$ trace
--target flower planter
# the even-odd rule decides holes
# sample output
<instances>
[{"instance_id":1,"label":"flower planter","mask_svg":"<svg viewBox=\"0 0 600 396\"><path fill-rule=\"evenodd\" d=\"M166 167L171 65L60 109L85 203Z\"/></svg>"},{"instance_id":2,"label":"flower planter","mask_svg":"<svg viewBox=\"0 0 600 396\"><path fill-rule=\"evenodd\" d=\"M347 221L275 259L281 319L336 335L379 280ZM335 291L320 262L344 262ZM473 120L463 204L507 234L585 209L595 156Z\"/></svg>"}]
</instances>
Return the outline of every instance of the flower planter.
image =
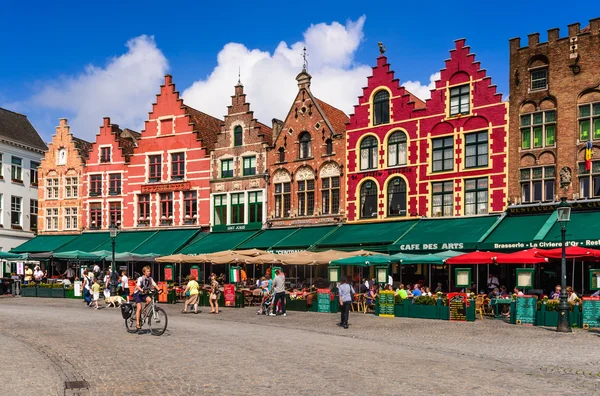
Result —
<instances>
[{"instance_id":1,"label":"flower planter","mask_svg":"<svg viewBox=\"0 0 600 396\"><path fill-rule=\"evenodd\" d=\"M410 314L408 315L412 318L431 319L439 319L438 312L438 307L435 305L427 305L411 304L409 310Z\"/></svg>"},{"instance_id":2,"label":"flower planter","mask_svg":"<svg viewBox=\"0 0 600 396\"><path fill-rule=\"evenodd\" d=\"M298 299L294 300L290 300L289 297L286 300L286 310L293 311L307 312L308 308L306 302L306 300Z\"/></svg>"},{"instance_id":3,"label":"flower planter","mask_svg":"<svg viewBox=\"0 0 600 396\"><path fill-rule=\"evenodd\" d=\"M22 287L21 290L21 296L24 297L37 297L37 287Z\"/></svg>"},{"instance_id":4,"label":"flower planter","mask_svg":"<svg viewBox=\"0 0 600 396\"><path fill-rule=\"evenodd\" d=\"M71 299L75 298L74 291L73 289L65 289L65 298L71 298ZM78 296L77 298L79 298Z\"/></svg>"},{"instance_id":5,"label":"flower planter","mask_svg":"<svg viewBox=\"0 0 600 396\"><path fill-rule=\"evenodd\" d=\"M54 288L50 289L51 298L65 298L65 292L64 288Z\"/></svg>"},{"instance_id":6,"label":"flower planter","mask_svg":"<svg viewBox=\"0 0 600 396\"><path fill-rule=\"evenodd\" d=\"M41 297L50 298L52 297L52 289L50 288L45 288L39 287L37 291L37 297Z\"/></svg>"},{"instance_id":7,"label":"flower planter","mask_svg":"<svg viewBox=\"0 0 600 396\"><path fill-rule=\"evenodd\" d=\"M402 302L398 303L397 302L394 306L394 316L397 317L405 317L407 316L405 313L404 303Z\"/></svg>"}]
</instances>

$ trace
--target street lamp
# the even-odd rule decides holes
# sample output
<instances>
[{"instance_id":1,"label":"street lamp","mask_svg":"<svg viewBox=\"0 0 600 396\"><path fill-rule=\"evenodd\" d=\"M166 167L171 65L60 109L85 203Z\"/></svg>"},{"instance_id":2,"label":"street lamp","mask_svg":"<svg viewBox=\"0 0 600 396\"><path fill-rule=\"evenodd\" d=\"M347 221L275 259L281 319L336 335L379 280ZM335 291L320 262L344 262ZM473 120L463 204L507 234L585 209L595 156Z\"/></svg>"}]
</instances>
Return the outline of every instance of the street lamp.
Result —
<instances>
[{"instance_id":1,"label":"street lamp","mask_svg":"<svg viewBox=\"0 0 600 396\"><path fill-rule=\"evenodd\" d=\"M118 222L117 224L111 223L110 228L109 226L110 232L110 236L112 248L112 260L111 267L113 272L116 271L115 262L115 247L116 239L118 232Z\"/></svg>"},{"instance_id":2,"label":"street lamp","mask_svg":"<svg viewBox=\"0 0 600 396\"><path fill-rule=\"evenodd\" d=\"M570 309L566 292L566 227L568 222L570 221L571 207L566 197L561 197L561 201L557 208L557 222L559 222L561 227L562 255L561 256L561 291L559 299L558 313L559 311L558 323L556 331L559 332L568 333L572 331L570 327L569 316Z\"/></svg>"}]
</instances>

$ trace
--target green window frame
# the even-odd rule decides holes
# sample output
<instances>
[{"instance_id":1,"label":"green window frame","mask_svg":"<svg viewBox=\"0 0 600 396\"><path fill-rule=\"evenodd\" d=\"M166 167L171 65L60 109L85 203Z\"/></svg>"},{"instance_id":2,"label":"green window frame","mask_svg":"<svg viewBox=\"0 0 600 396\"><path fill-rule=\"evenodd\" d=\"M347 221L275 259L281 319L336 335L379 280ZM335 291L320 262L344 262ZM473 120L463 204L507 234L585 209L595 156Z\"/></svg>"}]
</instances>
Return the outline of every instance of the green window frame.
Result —
<instances>
[{"instance_id":1,"label":"green window frame","mask_svg":"<svg viewBox=\"0 0 600 396\"><path fill-rule=\"evenodd\" d=\"M450 88L449 96L450 98L450 107L449 114L450 116L465 115L470 113L470 84L465 84L460 86Z\"/></svg>"},{"instance_id":2,"label":"green window frame","mask_svg":"<svg viewBox=\"0 0 600 396\"><path fill-rule=\"evenodd\" d=\"M548 147L555 146L556 132L556 110L548 110L546 111L537 112L521 115L520 119L521 135L521 149L526 149Z\"/></svg>"},{"instance_id":3,"label":"green window frame","mask_svg":"<svg viewBox=\"0 0 600 396\"><path fill-rule=\"evenodd\" d=\"M436 182L431 184L432 198L432 217L449 217L453 216L454 206L454 200L453 181L445 181L441 182Z\"/></svg>"},{"instance_id":4,"label":"green window frame","mask_svg":"<svg viewBox=\"0 0 600 396\"><path fill-rule=\"evenodd\" d=\"M243 160L243 175L246 176L252 175L256 175L256 156L253 156L249 157L244 157Z\"/></svg>"},{"instance_id":5,"label":"green window frame","mask_svg":"<svg viewBox=\"0 0 600 396\"><path fill-rule=\"evenodd\" d=\"M213 196L213 206L214 210L213 221L214 225L227 225L227 195L223 194L221 195L217 195Z\"/></svg>"},{"instance_id":6,"label":"green window frame","mask_svg":"<svg viewBox=\"0 0 600 396\"><path fill-rule=\"evenodd\" d=\"M465 179L465 215L477 215L488 214L488 204L489 200L488 187L488 178L484 177L483 178L471 179Z\"/></svg>"},{"instance_id":7,"label":"green window frame","mask_svg":"<svg viewBox=\"0 0 600 396\"><path fill-rule=\"evenodd\" d=\"M235 147L240 146L243 144L243 128L239 125L234 128L234 145Z\"/></svg>"},{"instance_id":8,"label":"green window frame","mask_svg":"<svg viewBox=\"0 0 600 396\"><path fill-rule=\"evenodd\" d=\"M537 69L530 71L531 86L531 90L542 90L548 88L548 69L545 67Z\"/></svg>"},{"instance_id":9,"label":"green window frame","mask_svg":"<svg viewBox=\"0 0 600 396\"><path fill-rule=\"evenodd\" d=\"M230 194L231 201L230 210L230 224L244 224L244 205L245 207L244 193Z\"/></svg>"},{"instance_id":10,"label":"green window frame","mask_svg":"<svg viewBox=\"0 0 600 396\"><path fill-rule=\"evenodd\" d=\"M432 141L432 159L433 157L432 166L432 171L437 172L453 170L454 168L454 138L452 136L448 137L434 139Z\"/></svg>"},{"instance_id":11,"label":"green window frame","mask_svg":"<svg viewBox=\"0 0 600 396\"><path fill-rule=\"evenodd\" d=\"M600 140L600 102L593 103L589 103L578 106L579 140L583 142L591 140Z\"/></svg>"},{"instance_id":12,"label":"green window frame","mask_svg":"<svg viewBox=\"0 0 600 396\"><path fill-rule=\"evenodd\" d=\"M262 222L263 204L263 191L257 191L255 192L248 192L248 223L253 223Z\"/></svg>"},{"instance_id":13,"label":"green window frame","mask_svg":"<svg viewBox=\"0 0 600 396\"><path fill-rule=\"evenodd\" d=\"M233 159L223 159L225 160L221 160L221 178L229 178L233 177Z\"/></svg>"},{"instance_id":14,"label":"green window frame","mask_svg":"<svg viewBox=\"0 0 600 396\"><path fill-rule=\"evenodd\" d=\"M465 168L471 168L484 167L488 165L488 134L487 130L482 132L478 132L465 134Z\"/></svg>"}]
</instances>

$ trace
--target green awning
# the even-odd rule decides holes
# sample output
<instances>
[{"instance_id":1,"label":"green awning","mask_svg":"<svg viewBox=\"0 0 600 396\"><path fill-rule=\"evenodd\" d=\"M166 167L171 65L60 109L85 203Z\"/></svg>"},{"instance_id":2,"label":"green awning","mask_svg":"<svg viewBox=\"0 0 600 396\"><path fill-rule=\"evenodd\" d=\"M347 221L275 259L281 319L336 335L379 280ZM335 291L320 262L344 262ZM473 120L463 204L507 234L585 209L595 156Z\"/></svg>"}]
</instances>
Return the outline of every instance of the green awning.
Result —
<instances>
[{"instance_id":1,"label":"green awning","mask_svg":"<svg viewBox=\"0 0 600 396\"><path fill-rule=\"evenodd\" d=\"M523 216L512 215L506 216L490 234L480 243L477 246L479 250L520 250L532 247L536 236L540 230L545 225L551 214L537 214L535 215L521 215Z\"/></svg>"},{"instance_id":2,"label":"green awning","mask_svg":"<svg viewBox=\"0 0 600 396\"><path fill-rule=\"evenodd\" d=\"M237 249L241 250L244 249L253 249L251 248L261 249L265 250L270 248L278 242L290 236L300 230L297 228L286 228L284 229L270 229L264 230L260 232L249 240L240 245Z\"/></svg>"},{"instance_id":3,"label":"green awning","mask_svg":"<svg viewBox=\"0 0 600 396\"><path fill-rule=\"evenodd\" d=\"M87 252L76 250L74 251L66 251L58 253L53 253L53 258L69 260L79 260L96 261L100 261L105 258L103 254L94 254Z\"/></svg>"},{"instance_id":4,"label":"green awning","mask_svg":"<svg viewBox=\"0 0 600 396\"><path fill-rule=\"evenodd\" d=\"M151 237L159 231L142 230L144 231L119 231L115 240L115 251L119 253L126 252L132 252L139 247ZM112 243L109 237L105 242L93 250L105 250L112 251Z\"/></svg>"},{"instance_id":5,"label":"green awning","mask_svg":"<svg viewBox=\"0 0 600 396\"><path fill-rule=\"evenodd\" d=\"M577 242L579 246L595 248L600 248L600 212L582 212L571 212L571 216L570 220L566 225L566 242ZM543 240L543 243L538 243L538 247L543 248L552 248L561 246L561 228L559 223L555 222Z\"/></svg>"},{"instance_id":6,"label":"green awning","mask_svg":"<svg viewBox=\"0 0 600 396\"><path fill-rule=\"evenodd\" d=\"M228 250L235 250L239 245L243 243L255 234L258 231L241 231L237 232L211 233L199 239L196 238L177 253L184 254L197 254L210 253Z\"/></svg>"},{"instance_id":7,"label":"green awning","mask_svg":"<svg viewBox=\"0 0 600 396\"><path fill-rule=\"evenodd\" d=\"M39 235L11 250L11 253L37 253L54 251L66 244L77 238L80 235Z\"/></svg>"},{"instance_id":8,"label":"green awning","mask_svg":"<svg viewBox=\"0 0 600 396\"><path fill-rule=\"evenodd\" d=\"M399 259L392 256L382 255L373 255L371 256L356 256L339 259L331 261L330 265L350 266L354 266L365 267L379 265L388 265L392 263L399 262Z\"/></svg>"},{"instance_id":9,"label":"green awning","mask_svg":"<svg viewBox=\"0 0 600 396\"><path fill-rule=\"evenodd\" d=\"M451 250L475 250L479 239L493 226L500 216L492 215L490 216L485 216L458 218L443 218L423 219L405 235L398 241L389 247L389 252L411 252L428 251Z\"/></svg>"},{"instance_id":10,"label":"green awning","mask_svg":"<svg viewBox=\"0 0 600 396\"><path fill-rule=\"evenodd\" d=\"M387 252L388 245L394 242L410 229L418 220L410 221L384 222L379 223L355 224L343 225L316 245L319 250L331 249L342 250L357 250L362 249L366 250Z\"/></svg>"},{"instance_id":11,"label":"green awning","mask_svg":"<svg viewBox=\"0 0 600 396\"><path fill-rule=\"evenodd\" d=\"M275 245L271 246L273 250L294 250L307 249L318 242L332 232L336 230L339 226L322 226L318 227L307 227L301 228L296 232L292 234L288 237L279 241Z\"/></svg>"},{"instance_id":12,"label":"green awning","mask_svg":"<svg viewBox=\"0 0 600 396\"><path fill-rule=\"evenodd\" d=\"M200 231L197 229L182 229L178 230L161 230L157 232L149 238L140 246L135 249L132 253L137 254L151 254L151 253L162 256L168 255L172 254L183 246Z\"/></svg>"},{"instance_id":13,"label":"green awning","mask_svg":"<svg viewBox=\"0 0 600 396\"><path fill-rule=\"evenodd\" d=\"M109 240L109 232L89 232L87 233L82 233L75 239L55 250L55 253L67 252L76 251L89 252L101 250L103 249L100 246L104 243Z\"/></svg>"}]
</instances>

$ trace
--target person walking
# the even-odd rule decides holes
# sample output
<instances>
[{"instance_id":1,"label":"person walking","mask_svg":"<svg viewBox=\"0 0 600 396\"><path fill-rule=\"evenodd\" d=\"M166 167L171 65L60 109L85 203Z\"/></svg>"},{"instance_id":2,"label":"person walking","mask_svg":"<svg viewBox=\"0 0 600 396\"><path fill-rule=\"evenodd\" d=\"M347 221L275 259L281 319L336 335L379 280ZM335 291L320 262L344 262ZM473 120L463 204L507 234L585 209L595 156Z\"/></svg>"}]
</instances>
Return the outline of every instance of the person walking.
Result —
<instances>
[{"instance_id":1,"label":"person walking","mask_svg":"<svg viewBox=\"0 0 600 396\"><path fill-rule=\"evenodd\" d=\"M209 297L209 301L211 309L210 313L214 314L218 314L219 312L218 300L220 292L219 285L215 274L211 274L211 292Z\"/></svg>"},{"instance_id":2,"label":"person walking","mask_svg":"<svg viewBox=\"0 0 600 396\"><path fill-rule=\"evenodd\" d=\"M189 305L194 305L194 314L198 314L199 287L199 285L196 280L196 275L189 275L189 281L184 291L184 294L189 297L186 299L184 307L182 313L187 314Z\"/></svg>"},{"instance_id":3,"label":"person walking","mask_svg":"<svg viewBox=\"0 0 600 396\"><path fill-rule=\"evenodd\" d=\"M341 321L338 325L346 329L348 328L348 324L349 312L351 307L353 296L356 293L351 285L347 283L346 277L342 277L341 283L338 288L341 317Z\"/></svg>"},{"instance_id":4,"label":"person walking","mask_svg":"<svg viewBox=\"0 0 600 396\"><path fill-rule=\"evenodd\" d=\"M91 286L93 301L94 305L94 309L98 309L98 302L100 294L100 286L97 278L95 279L94 279L92 287Z\"/></svg>"},{"instance_id":5,"label":"person walking","mask_svg":"<svg viewBox=\"0 0 600 396\"><path fill-rule=\"evenodd\" d=\"M123 270L121 274L119 290L120 291L120 295L127 301L129 301L129 297L130 293L128 279L127 275L127 271Z\"/></svg>"},{"instance_id":6,"label":"person walking","mask_svg":"<svg viewBox=\"0 0 600 396\"><path fill-rule=\"evenodd\" d=\"M110 281L110 272L108 269L105 273L104 280L103 278L104 286L103 292L105 299L107 299L111 296Z\"/></svg>"},{"instance_id":7,"label":"person walking","mask_svg":"<svg viewBox=\"0 0 600 396\"><path fill-rule=\"evenodd\" d=\"M272 306L272 311L269 316L276 316L278 302L281 301L281 314L286 318L285 295L285 278L281 270L277 269L276 272L276 276L273 282L273 286L274 300Z\"/></svg>"},{"instance_id":8,"label":"person walking","mask_svg":"<svg viewBox=\"0 0 600 396\"><path fill-rule=\"evenodd\" d=\"M86 268L83 273L83 285L82 283L84 300L88 307L91 307L91 301L92 303L91 294L91 281L88 275L88 271Z\"/></svg>"}]
</instances>

